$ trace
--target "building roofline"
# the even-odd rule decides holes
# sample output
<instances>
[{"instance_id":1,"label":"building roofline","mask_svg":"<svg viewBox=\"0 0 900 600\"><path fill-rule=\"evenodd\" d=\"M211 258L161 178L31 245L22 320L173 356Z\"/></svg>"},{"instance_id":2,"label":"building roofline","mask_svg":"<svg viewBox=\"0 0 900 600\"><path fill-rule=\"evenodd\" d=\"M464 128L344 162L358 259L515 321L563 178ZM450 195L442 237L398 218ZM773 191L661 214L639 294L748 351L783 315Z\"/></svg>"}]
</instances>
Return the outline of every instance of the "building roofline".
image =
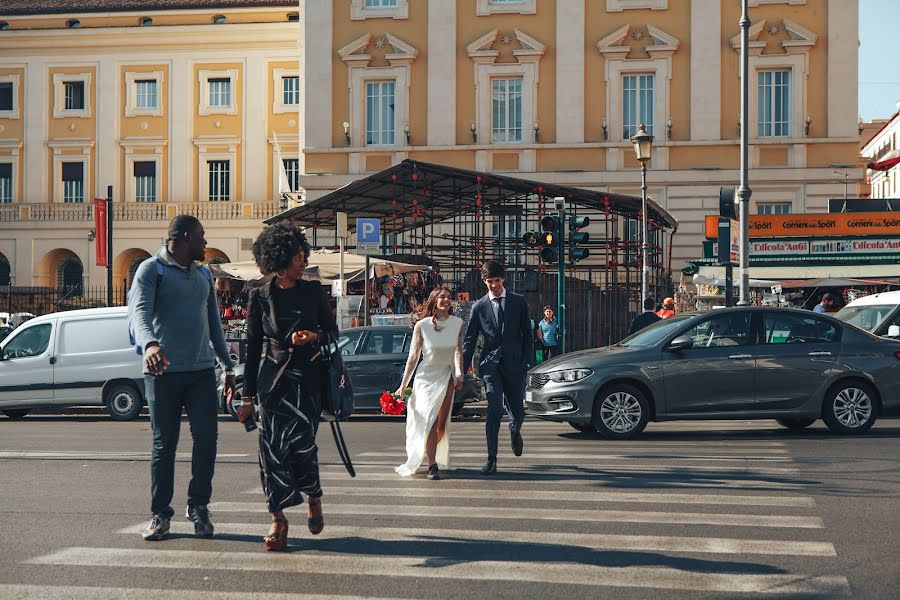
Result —
<instances>
[{"instance_id":1,"label":"building roofline","mask_svg":"<svg viewBox=\"0 0 900 600\"><path fill-rule=\"evenodd\" d=\"M172 11L177 12L204 12L215 10L248 12L276 8L298 8L297 0L132 0L128 1L114 0L86 0L82 2L75 2L71 0L43 0L42 2L9 0L0 0L0 17L51 17L107 14L119 16L130 13L136 14L161 13Z\"/></svg>"}]
</instances>

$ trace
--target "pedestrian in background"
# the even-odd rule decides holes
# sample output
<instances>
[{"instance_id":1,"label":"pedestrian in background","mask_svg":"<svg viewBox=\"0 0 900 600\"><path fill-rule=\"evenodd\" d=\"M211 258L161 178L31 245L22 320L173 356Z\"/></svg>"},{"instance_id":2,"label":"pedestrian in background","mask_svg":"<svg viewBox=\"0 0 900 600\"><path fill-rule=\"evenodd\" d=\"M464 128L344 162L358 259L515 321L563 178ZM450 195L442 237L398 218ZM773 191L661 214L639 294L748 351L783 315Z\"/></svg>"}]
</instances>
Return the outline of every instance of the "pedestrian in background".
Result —
<instances>
[{"instance_id":1,"label":"pedestrian in background","mask_svg":"<svg viewBox=\"0 0 900 600\"><path fill-rule=\"evenodd\" d=\"M833 308L835 297L832 293L825 293L822 297L820 303L815 305L812 310L817 313L826 313L830 312Z\"/></svg>"},{"instance_id":2,"label":"pedestrian in background","mask_svg":"<svg viewBox=\"0 0 900 600\"><path fill-rule=\"evenodd\" d=\"M627 333L629 336L654 323L662 319L654 310L655 306L655 300L651 298L645 298L643 302L643 312L635 316L631 323Z\"/></svg>"},{"instance_id":3,"label":"pedestrian in background","mask_svg":"<svg viewBox=\"0 0 900 600\"><path fill-rule=\"evenodd\" d=\"M321 283L302 279L311 249L307 239L293 223L282 222L263 229L251 248L261 273L276 275L271 281L250 292L248 330L248 356L245 370L244 399L237 416L243 423L253 417L253 399L257 396L260 411L259 458L261 479L268 509L272 516L272 526L264 541L265 550L282 550L287 546L288 524L283 509L301 504L306 493L308 505L307 527L312 534L319 534L324 528L316 437L321 412L323 388L326 383L326 363L321 360L321 346L330 338L337 339L338 330ZM260 367L264 339L268 340L266 355Z\"/></svg>"},{"instance_id":4,"label":"pedestrian in background","mask_svg":"<svg viewBox=\"0 0 900 600\"><path fill-rule=\"evenodd\" d=\"M666 297L663 302L662 308L656 314L662 319L666 319L675 316L675 300L671 297Z\"/></svg>"},{"instance_id":5,"label":"pedestrian in background","mask_svg":"<svg viewBox=\"0 0 900 600\"><path fill-rule=\"evenodd\" d=\"M479 337L483 338L479 374L484 380L488 406L485 429L487 441L488 459L481 471L483 475L496 474L498 435L505 401L506 411L509 417L512 451L517 456L521 456L523 449L521 428L525 418L524 397L527 371L535 361L533 335L525 297L505 289L505 269L501 263L489 259L482 266L482 278L489 292L473 305L470 319L463 343L463 369L466 373L470 368Z\"/></svg>"},{"instance_id":6,"label":"pedestrian in background","mask_svg":"<svg viewBox=\"0 0 900 600\"><path fill-rule=\"evenodd\" d=\"M195 533L198 537L211 538L214 532L208 512L216 454L218 403L217 383L214 367L216 356L225 369L225 390L228 397L233 394L235 382L233 362L224 337L215 290L208 270L196 262L204 260L206 244L204 228L196 218L182 214L170 222L167 241L154 258L144 261L137 269L129 302L133 305L130 328L144 356L145 388L153 434L151 466L151 521L143 532L144 540L155 541L168 537L173 510L170 503L173 496L175 458L181 423L182 408L187 411L193 441L192 458L192 475L188 490L186 517L194 523Z\"/></svg>"},{"instance_id":7,"label":"pedestrian in background","mask_svg":"<svg viewBox=\"0 0 900 600\"><path fill-rule=\"evenodd\" d=\"M553 309L548 304L544 308L544 318L538 323L538 338L541 343L543 352L543 360L546 361L558 355L558 322L554 315Z\"/></svg>"}]
</instances>

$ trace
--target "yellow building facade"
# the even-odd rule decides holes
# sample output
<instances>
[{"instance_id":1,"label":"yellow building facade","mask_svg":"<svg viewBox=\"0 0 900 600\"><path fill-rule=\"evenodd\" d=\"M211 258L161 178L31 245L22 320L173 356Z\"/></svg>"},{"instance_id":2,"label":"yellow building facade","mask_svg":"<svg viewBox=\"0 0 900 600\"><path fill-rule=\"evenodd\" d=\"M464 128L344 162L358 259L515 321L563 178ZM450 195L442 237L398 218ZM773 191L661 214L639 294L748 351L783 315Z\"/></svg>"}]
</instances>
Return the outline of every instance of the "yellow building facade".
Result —
<instances>
[{"instance_id":1,"label":"yellow building facade","mask_svg":"<svg viewBox=\"0 0 900 600\"><path fill-rule=\"evenodd\" d=\"M92 199L105 196L112 185L114 204L113 278L115 287L126 285L138 263L161 247L169 220L180 213L196 215L205 225L209 256L238 261L251 258L250 245L264 219L280 211L276 141L294 188L302 168L298 132L302 128L301 97L302 22L297 1L253 0L209 2L172 2L87 0L82 13L61 12L68 2L42 2L39 10L0 2L0 285L45 286L71 285L79 275L84 285L106 286L106 268L95 266Z\"/></svg>"},{"instance_id":2,"label":"yellow building facade","mask_svg":"<svg viewBox=\"0 0 900 600\"><path fill-rule=\"evenodd\" d=\"M302 133L306 168L300 182L312 200L352 181L407 158L470 169L505 172L522 178L640 196L640 171L629 138L643 122L655 137L648 177L649 195L680 221L672 243L673 269L701 255L704 215L718 212L718 187L738 184L740 152L739 1L711 0L305 0L305 123ZM859 182L857 109L858 2L854 0L750 0L750 177L753 213L826 212L828 198L843 194L843 177L833 173L838 167Z\"/></svg>"}]
</instances>

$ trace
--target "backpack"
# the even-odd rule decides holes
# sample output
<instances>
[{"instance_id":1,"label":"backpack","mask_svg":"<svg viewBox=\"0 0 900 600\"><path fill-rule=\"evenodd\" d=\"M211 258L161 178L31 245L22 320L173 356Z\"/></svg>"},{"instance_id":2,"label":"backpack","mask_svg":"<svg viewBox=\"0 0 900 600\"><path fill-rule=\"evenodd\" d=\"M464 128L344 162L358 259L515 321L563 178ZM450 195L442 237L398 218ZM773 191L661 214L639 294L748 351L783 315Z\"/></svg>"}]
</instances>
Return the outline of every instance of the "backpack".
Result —
<instances>
[{"instance_id":1,"label":"backpack","mask_svg":"<svg viewBox=\"0 0 900 600\"><path fill-rule=\"evenodd\" d=\"M132 296L135 286L128 292L128 329L129 341L138 355L143 355L143 348L137 341L135 333L133 305ZM162 281L165 268L162 262L156 257L149 259L154 262L156 273L155 289L157 293L160 285ZM205 276L213 290L213 282L211 273L207 267L201 265L198 270Z\"/></svg>"}]
</instances>

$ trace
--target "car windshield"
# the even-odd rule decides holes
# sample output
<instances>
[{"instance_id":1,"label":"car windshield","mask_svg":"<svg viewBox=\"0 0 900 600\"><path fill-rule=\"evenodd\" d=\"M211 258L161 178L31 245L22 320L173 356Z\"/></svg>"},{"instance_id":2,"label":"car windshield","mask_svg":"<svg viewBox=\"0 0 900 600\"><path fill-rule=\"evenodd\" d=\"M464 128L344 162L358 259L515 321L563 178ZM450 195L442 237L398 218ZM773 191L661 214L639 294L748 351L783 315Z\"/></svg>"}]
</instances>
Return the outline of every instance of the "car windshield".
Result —
<instances>
[{"instance_id":1,"label":"car windshield","mask_svg":"<svg viewBox=\"0 0 900 600\"><path fill-rule=\"evenodd\" d=\"M896 306L892 305L863 305L861 306L846 306L833 316L838 319L870 332L872 332L895 310Z\"/></svg>"},{"instance_id":2,"label":"car windshield","mask_svg":"<svg viewBox=\"0 0 900 600\"><path fill-rule=\"evenodd\" d=\"M661 320L644 328L620 342L619 346L643 348L644 347L649 347L654 345L678 328L695 315L676 315L676 316Z\"/></svg>"}]
</instances>

